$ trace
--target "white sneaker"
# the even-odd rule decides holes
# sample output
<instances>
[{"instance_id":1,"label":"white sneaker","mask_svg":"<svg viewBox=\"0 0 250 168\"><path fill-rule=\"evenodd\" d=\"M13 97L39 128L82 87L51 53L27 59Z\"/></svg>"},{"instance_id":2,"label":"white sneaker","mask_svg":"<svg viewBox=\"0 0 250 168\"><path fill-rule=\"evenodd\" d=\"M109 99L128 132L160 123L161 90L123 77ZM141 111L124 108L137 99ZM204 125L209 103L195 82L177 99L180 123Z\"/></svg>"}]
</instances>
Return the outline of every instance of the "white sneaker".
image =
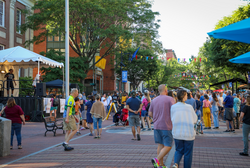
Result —
<instances>
[{"instance_id":1,"label":"white sneaker","mask_svg":"<svg viewBox=\"0 0 250 168\"><path fill-rule=\"evenodd\" d=\"M176 163L171 167L174 168L178 168L178 165Z\"/></svg>"},{"instance_id":2,"label":"white sneaker","mask_svg":"<svg viewBox=\"0 0 250 168\"><path fill-rule=\"evenodd\" d=\"M87 128L81 127L80 131L81 130L85 130Z\"/></svg>"}]
</instances>

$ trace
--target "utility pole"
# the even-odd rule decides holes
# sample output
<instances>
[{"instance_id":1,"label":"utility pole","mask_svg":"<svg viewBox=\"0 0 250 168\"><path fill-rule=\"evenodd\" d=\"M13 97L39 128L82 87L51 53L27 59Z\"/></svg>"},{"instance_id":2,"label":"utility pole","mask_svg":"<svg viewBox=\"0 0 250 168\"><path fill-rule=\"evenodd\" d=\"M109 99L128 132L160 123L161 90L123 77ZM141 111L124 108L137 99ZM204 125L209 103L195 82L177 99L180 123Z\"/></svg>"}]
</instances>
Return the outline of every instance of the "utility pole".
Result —
<instances>
[{"instance_id":1,"label":"utility pole","mask_svg":"<svg viewBox=\"0 0 250 168\"><path fill-rule=\"evenodd\" d=\"M69 95L69 0L65 0L65 75L66 79L65 83L66 89L65 87L66 93L65 97L66 99Z\"/></svg>"}]
</instances>

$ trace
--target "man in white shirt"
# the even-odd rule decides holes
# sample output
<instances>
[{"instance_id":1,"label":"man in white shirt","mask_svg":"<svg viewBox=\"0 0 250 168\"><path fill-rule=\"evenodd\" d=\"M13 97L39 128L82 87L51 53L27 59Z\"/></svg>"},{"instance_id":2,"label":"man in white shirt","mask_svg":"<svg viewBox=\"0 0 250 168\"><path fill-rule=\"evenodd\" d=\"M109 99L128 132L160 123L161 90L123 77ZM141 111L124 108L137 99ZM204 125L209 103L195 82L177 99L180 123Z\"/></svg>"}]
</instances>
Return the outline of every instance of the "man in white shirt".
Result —
<instances>
[{"instance_id":1,"label":"man in white shirt","mask_svg":"<svg viewBox=\"0 0 250 168\"><path fill-rule=\"evenodd\" d=\"M112 98L110 94L111 93L108 93L107 102L107 110L109 113L110 106L112 102Z\"/></svg>"},{"instance_id":2,"label":"man in white shirt","mask_svg":"<svg viewBox=\"0 0 250 168\"><path fill-rule=\"evenodd\" d=\"M107 105L108 107L107 101L106 94L103 94L103 98L102 96L101 101L104 105L105 111L107 111Z\"/></svg>"},{"instance_id":3,"label":"man in white shirt","mask_svg":"<svg viewBox=\"0 0 250 168\"><path fill-rule=\"evenodd\" d=\"M223 97L223 93L222 91L219 95L218 99L220 107L219 105L219 117L220 115L221 114L223 114L223 109L224 111L223 106L223 101L224 101ZM221 115L221 116L225 116L223 115ZM224 117L221 118L223 119Z\"/></svg>"}]
</instances>

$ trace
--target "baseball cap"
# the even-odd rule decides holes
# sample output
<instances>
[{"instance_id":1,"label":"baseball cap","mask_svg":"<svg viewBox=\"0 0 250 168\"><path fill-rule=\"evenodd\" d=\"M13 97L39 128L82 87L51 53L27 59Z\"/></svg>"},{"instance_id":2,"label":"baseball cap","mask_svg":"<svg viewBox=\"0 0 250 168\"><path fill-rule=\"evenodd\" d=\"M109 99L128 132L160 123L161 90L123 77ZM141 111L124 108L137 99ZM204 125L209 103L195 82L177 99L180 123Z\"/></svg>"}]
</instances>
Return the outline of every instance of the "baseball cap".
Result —
<instances>
[{"instance_id":1,"label":"baseball cap","mask_svg":"<svg viewBox=\"0 0 250 168\"><path fill-rule=\"evenodd\" d=\"M132 97L136 97L136 92L133 90L131 93Z\"/></svg>"},{"instance_id":2,"label":"baseball cap","mask_svg":"<svg viewBox=\"0 0 250 168\"><path fill-rule=\"evenodd\" d=\"M237 96L238 95L234 93L233 96Z\"/></svg>"}]
</instances>

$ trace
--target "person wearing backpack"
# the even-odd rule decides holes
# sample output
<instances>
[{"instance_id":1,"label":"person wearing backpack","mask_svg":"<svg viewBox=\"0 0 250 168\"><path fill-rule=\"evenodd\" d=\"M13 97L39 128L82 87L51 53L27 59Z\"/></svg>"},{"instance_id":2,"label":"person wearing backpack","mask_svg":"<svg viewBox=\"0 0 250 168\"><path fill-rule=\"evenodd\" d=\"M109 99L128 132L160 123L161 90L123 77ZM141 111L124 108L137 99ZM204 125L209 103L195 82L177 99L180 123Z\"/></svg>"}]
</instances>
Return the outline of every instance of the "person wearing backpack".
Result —
<instances>
[{"instance_id":1,"label":"person wearing backpack","mask_svg":"<svg viewBox=\"0 0 250 168\"><path fill-rule=\"evenodd\" d=\"M59 105L58 101L60 100L57 99L55 94L54 93L50 101L51 102L50 117L52 117L52 113L54 112L54 115L56 119L57 106Z\"/></svg>"},{"instance_id":2,"label":"person wearing backpack","mask_svg":"<svg viewBox=\"0 0 250 168\"><path fill-rule=\"evenodd\" d=\"M146 116L146 120L148 124L148 130L150 131L152 130L150 120L149 122L148 110L150 106L151 99L149 95L149 92L145 92L144 94L144 98L145 97L142 101L143 106L142 107L141 120L143 127L142 131L145 131L146 130L145 125L145 118Z\"/></svg>"}]
</instances>

